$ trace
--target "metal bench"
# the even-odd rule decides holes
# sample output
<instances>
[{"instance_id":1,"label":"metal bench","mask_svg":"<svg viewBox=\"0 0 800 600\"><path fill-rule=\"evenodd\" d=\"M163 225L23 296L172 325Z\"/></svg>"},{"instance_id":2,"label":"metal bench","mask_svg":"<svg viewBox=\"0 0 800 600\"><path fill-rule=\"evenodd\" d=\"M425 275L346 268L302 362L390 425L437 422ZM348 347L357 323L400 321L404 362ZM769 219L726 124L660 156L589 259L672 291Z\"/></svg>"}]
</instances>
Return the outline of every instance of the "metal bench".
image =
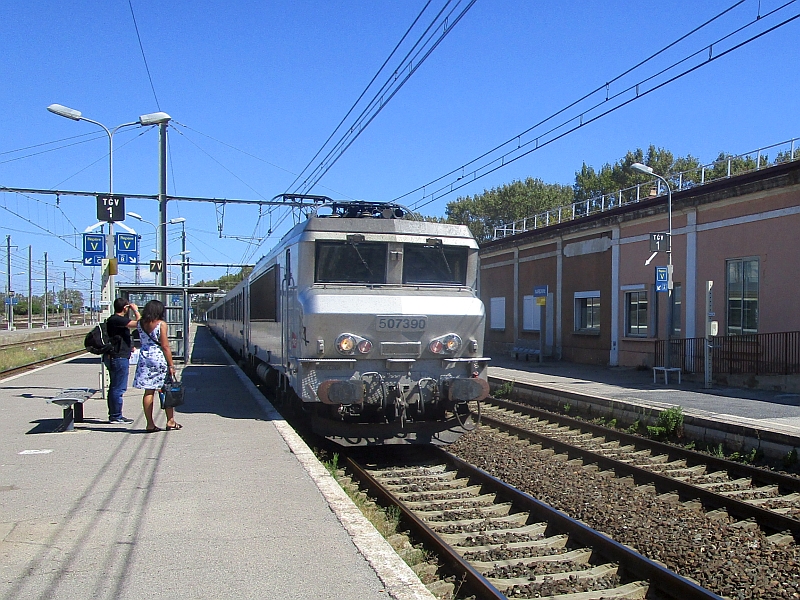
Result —
<instances>
[{"instance_id":1,"label":"metal bench","mask_svg":"<svg viewBox=\"0 0 800 600\"><path fill-rule=\"evenodd\" d=\"M538 357L540 352L538 346L538 341L532 340L527 340L517 339L512 349L512 353L517 361L522 355L527 362L530 356ZM535 343L538 347L533 347Z\"/></svg>"},{"instance_id":2,"label":"metal bench","mask_svg":"<svg viewBox=\"0 0 800 600\"><path fill-rule=\"evenodd\" d=\"M678 383L681 384L681 368L677 367L672 367L668 368L664 366L653 366L653 375L654 383L656 383L657 376L657 372L660 371L664 373L664 377L665 385L668 385L668 379L669 373L677 373L678 377Z\"/></svg>"},{"instance_id":3,"label":"metal bench","mask_svg":"<svg viewBox=\"0 0 800 600\"><path fill-rule=\"evenodd\" d=\"M47 400L48 403L60 405L63 409L63 419L54 432L74 431L74 422L83 422L83 403L95 394L98 390L90 388L67 388L61 390L56 396Z\"/></svg>"}]
</instances>

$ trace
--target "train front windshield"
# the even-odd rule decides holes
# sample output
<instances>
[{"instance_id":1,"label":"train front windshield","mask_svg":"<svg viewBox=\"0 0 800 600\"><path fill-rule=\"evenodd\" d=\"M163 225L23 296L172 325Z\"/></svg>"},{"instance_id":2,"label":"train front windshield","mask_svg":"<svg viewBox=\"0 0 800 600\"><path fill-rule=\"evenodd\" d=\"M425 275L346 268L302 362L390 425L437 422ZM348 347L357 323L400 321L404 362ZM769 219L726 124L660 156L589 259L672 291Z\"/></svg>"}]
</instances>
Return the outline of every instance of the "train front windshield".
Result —
<instances>
[{"instance_id":1,"label":"train front windshield","mask_svg":"<svg viewBox=\"0 0 800 600\"><path fill-rule=\"evenodd\" d=\"M316 283L358 283L377 284L386 283L386 267L388 247L386 243L360 242L327 242L317 241L316 246L315 279Z\"/></svg>"},{"instance_id":2,"label":"train front windshield","mask_svg":"<svg viewBox=\"0 0 800 600\"><path fill-rule=\"evenodd\" d=\"M468 251L466 247L430 245L404 244L403 284L437 284L466 285L467 261Z\"/></svg>"},{"instance_id":3,"label":"train front windshield","mask_svg":"<svg viewBox=\"0 0 800 600\"><path fill-rule=\"evenodd\" d=\"M383 284L387 283L387 263L388 247L387 243L354 241L317 241L315 252L315 283L326 283ZM468 248L461 246L445 246L441 244L408 244L403 245L403 259L402 284L413 284L466 285L468 253Z\"/></svg>"}]
</instances>

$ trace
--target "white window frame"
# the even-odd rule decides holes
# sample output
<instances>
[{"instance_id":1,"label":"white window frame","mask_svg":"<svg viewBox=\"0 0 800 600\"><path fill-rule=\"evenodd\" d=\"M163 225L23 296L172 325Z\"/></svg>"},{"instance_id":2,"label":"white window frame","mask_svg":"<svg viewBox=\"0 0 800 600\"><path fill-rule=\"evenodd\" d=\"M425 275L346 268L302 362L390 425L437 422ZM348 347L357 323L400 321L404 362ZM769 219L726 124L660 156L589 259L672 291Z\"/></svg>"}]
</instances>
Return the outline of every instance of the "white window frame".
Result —
<instances>
[{"instance_id":1,"label":"white window frame","mask_svg":"<svg viewBox=\"0 0 800 600\"><path fill-rule=\"evenodd\" d=\"M726 260L725 291L726 335L752 335L758 333L758 323L760 295L761 262L760 257L755 256ZM730 280L730 267L737 263L742 271L741 290L738 291L738 298L732 298L732 284ZM746 276L744 269L746 263L755 264L756 270L755 282L749 279L749 285L755 288L755 295L746 299ZM745 328L745 312L755 313L755 328ZM734 310L739 313L739 326L735 327L731 325Z\"/></svg>"},{"instance_id":2,"label":"white window frame","mask_svg":"<svg viewBox=\"0 0 800 600\"><path fill-rule=\"evenodd\" d=\"M651 326L650 321L651 305L652 301L651 296L645 289L634 290L626 291L624 297L625 331L625 337L634 338L646 338L650 336ZM639 295L643 294L647 305L647 313L644 324L639 323L637 327L639 329L645 326L645 333L631 333L630 310L631 298L633 294Z\"/></svg>"},{"instance_id":3,"label":"white window frame","mask_svg":"<svg viewBox=\"0 0 800 600\"><path fill-rule=\"evenodd\" d=\"M490 299L490 330L505 330L505 305L506 297L494 297Z\"/></svg>"},{"instance_id":4,"label":"white window frame","mask_svg":"<svg viewBox=\"0 0 800 600\"><path fill-rule=\"evenodd\" d=\"M600 300L600 290L594 290L590 291L574 292L574 332L600 333L599 313L598 316L598 322L596 327L582 326L581 318L588 299L595 299Z\"/></svg>"}]
</instances>

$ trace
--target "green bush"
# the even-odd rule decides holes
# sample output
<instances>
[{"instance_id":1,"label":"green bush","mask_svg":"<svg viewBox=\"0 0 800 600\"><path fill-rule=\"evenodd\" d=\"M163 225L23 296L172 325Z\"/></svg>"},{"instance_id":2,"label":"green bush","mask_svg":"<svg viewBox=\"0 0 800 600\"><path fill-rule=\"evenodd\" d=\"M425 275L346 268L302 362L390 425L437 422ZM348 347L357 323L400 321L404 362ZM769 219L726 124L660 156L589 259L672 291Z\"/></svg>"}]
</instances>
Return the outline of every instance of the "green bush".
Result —
<instances>
[{"instance_id":1,"label":"green bush","mask_svg":"<svg viewBox=\"0 0 800 600\"><path fill-rule=\"evenodd\" d=\"M494 395L495 397L508 399L512 395L515 382L513 381L507 381L501 385L496 388Z\"/></svg>"},{"instance_id":2,"label":"green bush","mask_svg":"<svg viewBox=\"0 0 800 600\"><path fill-rule=\"evenodd\" d=\"M659 414L657 421L657 425L665 429L667 435L676 435L680 433L682 429L684 418L681 407L677 406L663 411Z\"/></svg>"}]
</instances>

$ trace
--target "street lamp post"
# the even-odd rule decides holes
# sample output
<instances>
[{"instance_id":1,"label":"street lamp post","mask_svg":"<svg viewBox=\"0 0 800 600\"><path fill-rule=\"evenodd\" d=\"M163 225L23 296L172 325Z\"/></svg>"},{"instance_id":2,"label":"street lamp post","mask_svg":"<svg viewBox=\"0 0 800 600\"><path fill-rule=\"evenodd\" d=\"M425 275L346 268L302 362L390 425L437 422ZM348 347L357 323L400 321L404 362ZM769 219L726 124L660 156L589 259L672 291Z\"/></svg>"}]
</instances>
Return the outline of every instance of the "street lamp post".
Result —
<instances>
[{"instance_id":1,"label":"street lamp post","mask_svg":"<svg viewBox=\"0 0 800 600\"><path fill-rule=\"evenodd\" d=\"M165 235L159 235L159 231L162 229L166 230L166 224L182 224L182 254L187 253L186 249L185 224L186 219L182 217L174 218L164 223L157 224L145 219L137 213L133 212L126 212L127 215L140 221L148 224L154 228L157 246L166 243ZM166 248L162 246L161 248L156 250L157 257L165 257ZM168 260L163 260L163 272L166 273ZM166 275L162 276L162 284L165 279ZM156 284L158 280L158 274L156 274Z\"/></svg>"},{"instance_id":2,"label":"street lamp post","mask_svg":"<svg viewBox=\"0 0 800 600\"><path fill-rule=\"evenodd\" d=\"M148 224L154 228L154 232L156 244L158 244L159 235L158 234L159 226L150 221L145 219L137 213L128 211L127 215L144 223ZM159 274L155 273L155 278L154 283L157 283L158 275ZM158 252L156 250L156 256L158 256ZM141 253L141 247L140 250Z\"/></svg>"},{"instance_id":3,"label":"street lamp post","mask_svg":"<svg viewBox=\"0 0 800 600\"><path fill-rule=\"evenodd\" d=\"M180 223L182 226L182 252L180 253L182 257L181 271L182 275L182 286L185 287L186 285L186 261L187 255L190 251L186 250L186 234L185 223L186 219L182 217L178 217L170 220L169 223L172 224L176 224Z\"/></svg>"},{"instance_id":4,"label":"street lamp post","mask_svg":"<svg viewBox=\"0 0 800 600\"><path fill-rule=\"evenodd\" d=\"M667 369L671 367L671 339L673 332L674 325L673 320L673 286L672 237L673 237L672 214L672 196L671 187L667 179L658 174L650 167L641 163L632 163L631 168L635 171L644 174L653 176L664 183L667 189L668 201L668 247L666 251L668 256L667 279L667 292L668 296L666 348L665 354L664 365Z\"/></svg>"},{"instance_id":5,"label":"street lamp post","mask_svg":"<svg viewBox=\"0 0 800 600\"><path fill-rule=\"evenodd\" d=\"M182 287L186 287L186 262L188 258L188 254L192 251L188 250L183 251L171 256L169 261L169 265L174 265L173 260L178 257L180 257L181 275L181 283Z\"/></svg>"},{"instance_id":6,"label":"street lamp post","mask_svg":"<svg viewBox=\"0 0 800 600\"><path fill-rule=\"evenodd\" d=\"M108 136L109 142L109 195L113 195L113 135L122 128L136 125L145 126L158 125L163 126L172 118L164 112L152 113L140 116L138 121L124 123L112 129L97 121L83 117L80 111L57 104L52 104L47 107L47 110L57 115L76 121L86 121L102 128ZM108 314L112 312L111 305L114 293L114 277L110 272L104 279L101 294L101 300L108 302ZM114 243L112 222L109 222L106 250L106 258L112 258Z\"/></svg>"}]
</instances>

